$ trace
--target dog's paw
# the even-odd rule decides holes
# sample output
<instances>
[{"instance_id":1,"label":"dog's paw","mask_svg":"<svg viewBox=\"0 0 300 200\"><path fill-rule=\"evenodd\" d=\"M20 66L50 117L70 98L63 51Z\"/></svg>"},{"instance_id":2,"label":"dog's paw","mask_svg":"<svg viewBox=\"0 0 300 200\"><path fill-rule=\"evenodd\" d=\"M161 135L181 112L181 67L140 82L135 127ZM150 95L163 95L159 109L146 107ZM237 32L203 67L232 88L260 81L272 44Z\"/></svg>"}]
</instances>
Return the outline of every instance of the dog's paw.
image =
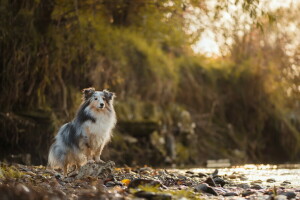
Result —
<instances>
[{"instance_id":1,"label":"dog's paw","mask_svg":"<svg viewBox=\"0 0 300 200\"><path fill-rule=\"evenodd\" d=\"M98 163L102 164L105 163L104 161L99 158L98 160L97 158L95 162Z\"/></svg>"},{"instance_id":2,"label":"dog's paw","mask_svg":"<svg viewBox=\"0 0 300 200\"><path fill-rule=\"evenodd\" d=\"M88 159L87 164L94 164L96 162L93 160L89 160Z\"/></svg>"}]
</instances>

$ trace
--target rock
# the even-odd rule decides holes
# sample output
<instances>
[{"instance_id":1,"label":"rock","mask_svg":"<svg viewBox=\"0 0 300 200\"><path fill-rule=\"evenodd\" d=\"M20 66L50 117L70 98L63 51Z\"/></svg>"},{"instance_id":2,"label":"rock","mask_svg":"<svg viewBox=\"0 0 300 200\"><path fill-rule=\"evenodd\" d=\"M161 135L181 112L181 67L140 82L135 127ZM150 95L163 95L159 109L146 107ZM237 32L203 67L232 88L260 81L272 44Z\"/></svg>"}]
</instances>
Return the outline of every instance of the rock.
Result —
<instances>
[{"instance_id":1,"label":"rock","mask_svg":"<svg viewBox=\"0 0 300 200\"><path fill-rule=\"evenodd\" d=\"M138 192L137 192L134 194L135 196L140 198L144 198L148 200L170 200L172 199L172 195L168 194L159 194L152 192L140 191Z\"/></svg>"},{"instance_id":2,"label":"rock","mask_svg":"<svg viewBox=\"0 0 300 200\"><path fill-rule=\"evenodd\" d=\"M216 196L218 196L217 192L212 188L205 183L201 184L200 184L196 186L195 187L195 191L198 192L202 192L212 194Z\"/></svg>"},{"instance_id":3,"label":"rock","mask_svg":"<svg viewBox=\"0 0 300 200\"><path fill-rule=\"evenodd\" d=\"M116 183L112 181L107 181L109 182L105 183L105 186L108 187L112 187L116 185Z\"/></svg>"},{"instance_id":4,"label":"rock","mask_svg":"<svg viewBox=\"0 0 300 200\"><path fill-rule=\"evenodd\" d=\"M273 178L270 178L266 180L266 182L271 183L273 183L277 181Z\"/></svg>"},{"instance_id":5,"label":"rock","mask_svg":"<svg viewBox=\"0 0 300 200\"><path fill-rule=\"evenodd\" d=\"M287 197L287 199L291 199L296 197L296 193L294 192L283 192L279 194L282 195L283 195Z\"/></svg>"},{"instance_id":6,"label":"rock","mask_svg":"<svg viewBox=\"0 0 300 200\"><path fill-rule=\"evenodd\" d=\"M262 183L262 180L254 180L256 181L253 181L249 184L253 185L260 184Z\"/></svg>"},{"instance_id":7,"label":"rock","mask_svg":"<svg viewBox=\"0 0 300 200\"><path fill-rule=\"evenodd\" d=\"M237 187L245 189L249 189L250 187L250 185L246 183L243 183L236 185Z\"/></svg>"},{"instance_id":8,"label":"rock","mask_svg":"<svg viewBox=\"0 0 300 200\"><path fill-rule=\"evenodd\" d=\"M284 195L277 195L277 197L276 195L274 199L277 200L286 200L288 198Z\"/></svg>"},{"instance_id":9,"label":"rock","mask_svg":"<svg viewBox=\"0 0 300 200\"><path fill-rule=\"evenodd\" d=\"M218 176L218 169L214 169L216 170L212 173L212 177L214 178Z\"/></svg>"},{"instance_id":10,"label":"rock","mask_svg":"<svg viewBox=\"0 0 300 200\"><path fill-rule=\"evenodd\" d=\"M214 180L215 184L217 184L221 185L222 188L227 182L221 178L219 177L215 177L214 179L213 177L213 182Z\"/></svg>"},{"instance_id":11,"label":"rock","mask_svg":"<svg viewBox=\"0 0 300 200\"><path fill-rule=\"evenodd\" d=\"M238 177L236 175L232 174L233 175L229 175L228 178L232 179L236 179Z\"/></svg>"},{"instance_id":12,"label":"rock","mask_svg":"<svg viewBox=\"0 0 300 200\"><path fill-rule=\"evenodd\" d=\"M226 193L222 196L238 196L238 194L234 192L229 192L227 193Z\"/></svg>"},{"instance_id":13,"label":"rock","mask_svg":"<svg viewBox=\"0 0 300 200\"><path fill-rule=\"evenodd\" d=\"M208 175L204 173L199 172L198 174L200 178L205 177L209 176Z\"/></svg>"},{"instance_id":14,"label":"rock","mask_svg":"<svg viewBox=\"0 0 300 200\"><path fill-rule=\"evenodd\" d=\"M136 188L141 185L153 186L157 186L161 187L162 185L162 183L160 181L147 179L135 179L133 180L129 183L128 188Z\"/></svg>"},{"instance_id":15,"label":"rock","mask_svg":"<svg viewBox=\"0 0 300 200\"><path fill-rule=\"evenodd\" d=\"M259 185L255 185L251 186L251 189L259 190L264 188L263 187Z\"/></svg>"},{"instance_id":16,"label":"rock","mask_svg":"<svg viewBox=\"0 0 300 200\"><path fill-rule=\"evenodd\" d=\"M286 180L286 181L283 182L283 184L291 184L291 182Z\"/></svg>"},{"instance_id":17,"label":"rock","mask_svg":"<svg viewBox=\"0 0 300 200\"><path fill-rule=\"evenodd\" d=\"M187 171L184 173L189 174L193 174L195 173L191 171Z\"/></svg>"},{"instance_id":18,"label":"rock","mask_svg":"<svg viewBox=\"0 0 300 200\"><path fill-rule=\"evenodd\" d=\"M218 196L217 192L211 187L207 187L207 193L212 194L215 196Z\"/></svg>"},{"instance_id":19,"label":"rock","mask_svg":"<svg viewBox=\"0 0 300 200\"><path fill-rule=\"evenodd\" d=\"M205 180L205 184L206 183L211 186L216 187L216 183L214 181L211 177L209 177Z\"/></svg>"},{"instance_id":20,"label":"rock","mask_svg":"<svg viewBox=\"0 0 300 200\"><path fill-rule=\"evenodd\" d=\"M75 178L78 179L80 179L85 178L90 176L93 177L97 177L102 179L106 178L113 173L115 167L115 163L113 161L109 161L105 163L88 163L80 168Z\"/></svg>"},{"instance_id":21,"label":"rock","mask_svg":"<svg viewBox=\"0 0 300 200\"><path fill-rule=\"evenodd\" d=\"M242 193L242 197L250 196L251 195L257 193L254 191L248 190Z\"/></svg>"}]
</instances>

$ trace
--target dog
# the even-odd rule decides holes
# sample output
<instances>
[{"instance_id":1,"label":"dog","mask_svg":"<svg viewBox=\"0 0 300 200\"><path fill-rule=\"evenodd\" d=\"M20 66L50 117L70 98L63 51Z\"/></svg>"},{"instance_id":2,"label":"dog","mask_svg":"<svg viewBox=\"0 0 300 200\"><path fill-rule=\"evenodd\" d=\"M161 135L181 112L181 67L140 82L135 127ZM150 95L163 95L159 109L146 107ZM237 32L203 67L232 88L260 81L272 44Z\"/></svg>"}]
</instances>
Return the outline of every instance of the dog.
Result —
<instances>
[{"instance_id":1,"label":"dog","mask_svg":"<svg viewBox=\"0 0 300 200\"><path fill-rule=\"evenodd\" d=\"M75 170L88 162L103 162L100 158L100 156L104 147L110 140L112 136L112 130L115 126L116 122L116 115L113 104L115 94L106 90L96 92L94 88L87 88L82 90L83 94L83 101L77 112L75 118L70 122L63 125L59 130L55 138L55 142L51 145L48 157L48 165L52 168L62 168L64 175L67 175L69 166L75 165Z\"/></svg>"}]
</instances>

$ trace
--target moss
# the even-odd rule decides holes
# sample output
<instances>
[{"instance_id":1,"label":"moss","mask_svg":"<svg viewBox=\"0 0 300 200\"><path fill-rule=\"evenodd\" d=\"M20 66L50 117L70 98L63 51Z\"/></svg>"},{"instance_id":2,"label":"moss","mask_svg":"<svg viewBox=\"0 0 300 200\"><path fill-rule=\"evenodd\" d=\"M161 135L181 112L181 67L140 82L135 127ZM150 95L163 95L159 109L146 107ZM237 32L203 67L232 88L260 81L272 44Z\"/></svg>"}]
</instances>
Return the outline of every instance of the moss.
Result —
<instances>
[{"instance_id":1,"label":"moss","mask_svg":"<svg viewBox=\"0 0 300 200\"><path fill-rule=\"evenodd\" d=\"M24 173L19 171L18 169L13 166L2 165L0 168L0 179L1 177L4 178L19 178L24 175Z\"/></svg>"},{"instance_id":2,"label":"moss","mask_svg":"<svg viewBox=\"0 0 300 200\"><path fill-rule=\"evenodd\" d=\"M139 188L137 189L131 189L130 192L133 193L134 193L141 190L144 191L148 192L152 192L160 194L171 194L173 199L178 199L185 198L195 200L200 200L199 193L195 193L192 189L182 190L174 190L170 189L166 190L163 190L158 187L146 186L139 186Z\"/></svg>"}]
</instances>

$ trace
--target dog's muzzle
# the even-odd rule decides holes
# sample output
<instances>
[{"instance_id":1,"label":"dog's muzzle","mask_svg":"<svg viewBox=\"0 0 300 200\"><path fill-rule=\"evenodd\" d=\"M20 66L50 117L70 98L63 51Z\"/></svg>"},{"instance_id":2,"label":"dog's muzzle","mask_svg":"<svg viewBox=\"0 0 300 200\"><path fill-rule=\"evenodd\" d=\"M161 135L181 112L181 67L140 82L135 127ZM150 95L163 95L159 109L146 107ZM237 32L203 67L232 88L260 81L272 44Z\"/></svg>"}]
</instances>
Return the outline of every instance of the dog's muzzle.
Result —
<instances>
[{"instance_id":1,"label":"dog's muzzle","mask_svg":"<svg viewBox=\"0 0 300 200\"><path fill-rule=\"evenodd\" d=\"M99 108L104 108L104 104L102 103L101 102Z\"/></svg>"}]
</instances>

